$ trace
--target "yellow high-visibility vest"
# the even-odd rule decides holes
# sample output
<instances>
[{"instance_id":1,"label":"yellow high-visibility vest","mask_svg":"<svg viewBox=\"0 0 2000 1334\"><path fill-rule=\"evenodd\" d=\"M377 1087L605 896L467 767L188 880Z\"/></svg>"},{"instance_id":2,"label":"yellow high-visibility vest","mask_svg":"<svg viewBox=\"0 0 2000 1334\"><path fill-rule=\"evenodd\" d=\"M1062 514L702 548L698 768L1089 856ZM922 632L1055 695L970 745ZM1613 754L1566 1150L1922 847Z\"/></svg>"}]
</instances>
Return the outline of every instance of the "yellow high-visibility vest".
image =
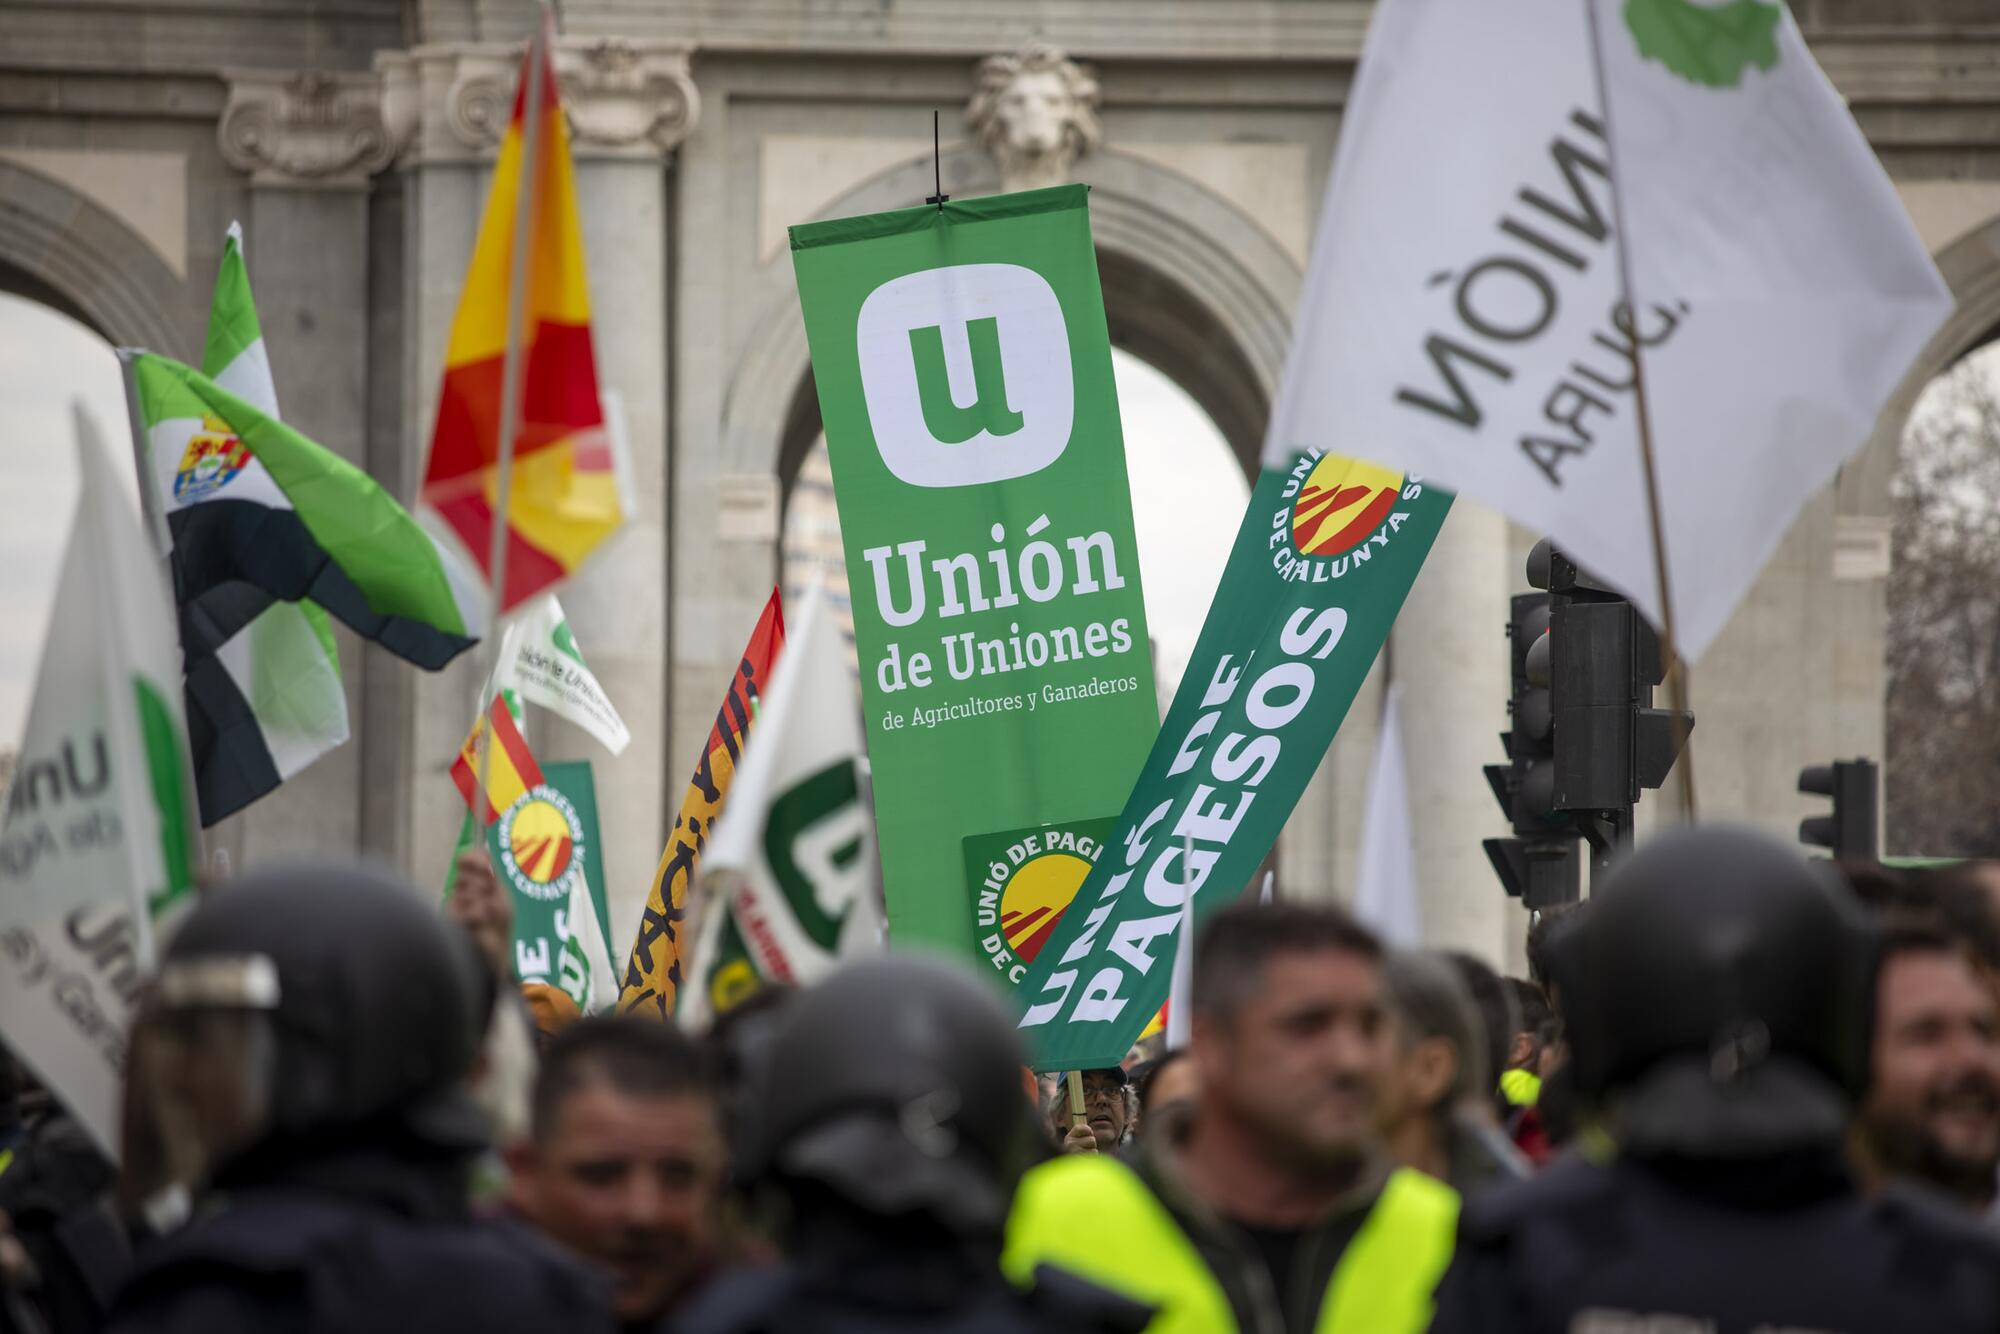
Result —
<instances>
[{"instance_id":1,"label":"yellow high-visibility vest","mask_svg":"<svg viewBox=\"0 0 2000 1334\"><path fill-rule=\"evenodd\" d=\"M1231 1334L1237 1323L1221 1284L1165 1206L1128 1166L1108 1156L1081 1154L1061 1157L1032 1169L1023 1180L1010 1216L1003 1266L1012 1280L1025 1284L1037 1264L1053 1264L1157 1309L1146 1334ZM1433 1293L1453 1253L1460 1197L1446 1184L1408 1169L1397 1169L1391 1176L1334 1269L1315 1324L1315 1334L1424 1334L1433 1313Z\"/></svg>"},{"instance_id":2,"label":"yellow high-visibility vest","mask_svg":"<svg viewBox=\"0 0 2000 1334\"><path fill-rule=\"evenodd\" d=\"M1498 1082L1502 1094L1510 1105L1518 1107L1531 1107L1537 1105L1542 1082L1539 1076L1525 1069L1512 1069L1503 1072Z\"/></svg>"}]
</instances>

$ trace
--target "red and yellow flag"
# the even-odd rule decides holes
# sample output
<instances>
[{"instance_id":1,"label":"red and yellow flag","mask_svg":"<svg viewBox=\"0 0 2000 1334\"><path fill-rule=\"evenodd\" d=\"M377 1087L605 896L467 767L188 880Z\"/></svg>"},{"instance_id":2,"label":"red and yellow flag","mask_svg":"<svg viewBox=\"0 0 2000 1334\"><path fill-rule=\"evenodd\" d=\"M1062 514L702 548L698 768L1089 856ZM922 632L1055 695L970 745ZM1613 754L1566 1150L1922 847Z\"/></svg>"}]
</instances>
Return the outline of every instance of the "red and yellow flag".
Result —
<instances>
[{"instance_id":1,"label":"red and yellow flag","mask_svg":"<svg viewBox=\"0 0 2000 1334\"><path fill-rule=\"evenodd\" d=\"M451 769L451 777L482 827L490 825L531 789L545 780L502 695L497 693L487 716L475 722ZM484 795L477 792L477 746L489 719L493 728L487 787Z\"/></svg>"},{"instance_id":2,"label":"red and yellow flag","mask_svg":"<svg viewBox=\"0 0 2000 1334\"><path fill-rule=\"evenodd\" d=\"M775 588L742 654L683 801L654 880L623 979L618 1008L621 1013L637 1012L667 1020L672 1018L681 977L680 927L703 848L724 804L742 746L756 715L756 703L768 683L785 638L780 593Z\"/></svg>"},{"instance_id":3,"label":"red and yellow flag","mask_svg":"<svg viewBox=\"0 0 2000 1334\"><path fill-rule=\"evenodd\" d=\"M525 56L510 123L504 135L447 350L437 416L422 494L424 500L448 522L487 575L497 491L503 367L509 310L509 283L520 190L531 197L522 333L521 399L509 497L504 612L568 576L623 520L598 389L585 266L566 122L560 105L546 16L542 38ZM527 100L531 76L542 84L533 162L524 162Z\"/></svg>"}]
</instances>

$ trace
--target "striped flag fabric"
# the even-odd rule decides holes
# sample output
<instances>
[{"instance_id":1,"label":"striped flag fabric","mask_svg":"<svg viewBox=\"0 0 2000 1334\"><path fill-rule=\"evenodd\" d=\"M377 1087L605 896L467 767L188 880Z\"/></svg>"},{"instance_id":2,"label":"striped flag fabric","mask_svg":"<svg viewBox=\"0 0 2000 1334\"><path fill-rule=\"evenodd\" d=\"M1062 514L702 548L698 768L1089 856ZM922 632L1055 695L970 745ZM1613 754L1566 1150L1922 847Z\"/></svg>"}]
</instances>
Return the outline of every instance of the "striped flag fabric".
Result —
<instances>
[{"instance_id":1,"label":"striped flag fabric","mask_svg":"<svg viewBox=\"0 0 2000 1334\"><path fill-rule=\"evenodd\" d=\"M260 719L285 716L285 706L257 694L257 677L231 644L274 603L310 600L364 637L426 670L437 670L478 640L484 608L476 578L363 472L192 368L154 353L122 350L143 473L171 544L173 577L186 659L187 695L201 705L190 733L209 761L196 778L205 826L273 787L279 766ZM266 654L267 662L309 659L309 650L297 644L289 655ZM309 621L293 627L317 640Z\"/></svg>"},{"instance_id":2,"label":"striped flag fabric","mask_svg":"<svg viewBox=\"0 0 2000 1334\"><path fill-rule=\"evenodd\" d=\"M703 850L728 795L741 750L756 717L757 704L768 685L785 640L780 592L775 587L738 662L686 793L652 885L624 975L618 1005L620 1013L637 1012L666 1021L673 1018L682 977L681 925L686 914L688 890L695 882Z\"/></svg>"},{"instance_id":3,"label":"striped flag fabric","mask_svg":"<svg viewBox=\"0 0 2000 1334\"><path fill-rule=\"evenodd\" d=\"M349 719L336 648L327 611L312 602L265 598L262 609L244 620L234 598L222 599L211 590L180 608L180 634L186 649L185 702L202 823L212 825L269 792L349 737ZM275 421L281 413L245 264L240 224L230 225L212 301L201 372ZM192 472L210 469L205 480L175 472L171 484L157 471L162 508L174 507L175 487L197 499L226 495L225 458L206 451ZM179 576L183 550L176 546L172 557L179 591L195 586Z\"/></svg>"},{"instance_id":4,"label":"striped flag fabric","mask_svg":"<svg viewBox=\"0 0 2000 1334\"><path fill-rule=\"evenodd\" d=\"M530 226L521 336L521 394L507 510L505 612L566 578L623 520L610 440L598 389L584 257L566 123L559 99L546 16L542 35L525 56L510 122L502 140L448 347L422 496L449 526L490 579L491 528L498 495L503 366L507 341L511 267L520 192L530 191ZM528 162L527 102L531 79L541 81L533 160Z\"/></svg>"},{"instance_id":5,"label":"striped flag fabric","mask_svg":"<svg viewBox=\"0 0 2000 1334\"><path fill-rule=\"evenodd\" d=\"M544 782L542 773L519 728L504 696L495 695L485 716L475 722L451 768L451 777L482 827L490 825L532 788ZM492 729L486 790L479 792L477 747L489 723Z\"/></svg>"}]
</instances>

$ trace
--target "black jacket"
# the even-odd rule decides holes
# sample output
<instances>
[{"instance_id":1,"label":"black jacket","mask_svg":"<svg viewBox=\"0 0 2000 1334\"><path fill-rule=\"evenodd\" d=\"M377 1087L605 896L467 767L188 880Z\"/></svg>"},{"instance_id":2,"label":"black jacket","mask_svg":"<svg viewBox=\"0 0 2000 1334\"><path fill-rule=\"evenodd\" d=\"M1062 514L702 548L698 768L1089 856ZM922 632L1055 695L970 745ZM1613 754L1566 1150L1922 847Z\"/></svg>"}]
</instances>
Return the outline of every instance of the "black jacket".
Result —
<instances>
[{"instance_id":1,"label":"black jacket","mask_svg":"<svg viewBox=\"0 0 2000 1334\"><path fill-rule=\"evenodd\" d=\"M134 1273L118 1296L107 1329L117 1334L249 1334L280 1330L304 1334L389 1334L466 1329L484 1334L609 1334L612 1324L602 1285L526 1228L503 1221L473 1221L466 1213L459 1174L433 1174L408 1163L349 1160L289 1180L239 1188L206 1204L193 1222L141 1250Z\"/></svg>"},{"instance_id":2,"label":"black jacket","mask_svg":"<svg viewBox=\"0 0 2000 1334\"><path fill-rule=\"evenodd\" d=\"M128 1272L132 1259L128 1237L109 1200L115 1172L77 1121L64 1111L35 1118L26 1129L0 1179L0 1212L8 1216L10 1228L32 1261L39 1280L32 1289L0 1291L0 1334L40 1329L85 1334L99 1327L113 1294Z\"/></svg>"},{"instance_id":3,"label":"black jacket","mask_svg":"<svg viewBox=\"0 0 2000 1334\"><path fill-rule=\"evenodd\" d=\"M737 1270L718 1277L669 1329L677 1334L1136 1334L1151 1320L1152 1310L1052 1267L1038 1269L1035 1287L1024 1293L1007 1284L1000 1271L998 1237L972 1243L912 1219L894 1225L850 1215L807 1218L795 1224L786 1242L790 1259L774 1268Z\"/></svg>"},{"instance_id":4,"label":"black jacket","mask_svg":"<svg viewBox=\"0 0 2000 1334\"><path fill-rule=\"evenodd\" d=\"M1897 1191L1871 1201L1858 1196L1833 1150L1823 1149L1756 1161L1620 1160L1602 1166L1574 1157L1562 1160L1540 1177L1466 1202L1454 1264L1440 1287L1432 1334L1572 1334L1579 1330L1687 1327L1728 1334L1767 1330L1840 1331L1844 1334L1957 1334L2000 1329L2000 1248L1971 1222L1930 1199Z\"/></svg>"}]
</instances>

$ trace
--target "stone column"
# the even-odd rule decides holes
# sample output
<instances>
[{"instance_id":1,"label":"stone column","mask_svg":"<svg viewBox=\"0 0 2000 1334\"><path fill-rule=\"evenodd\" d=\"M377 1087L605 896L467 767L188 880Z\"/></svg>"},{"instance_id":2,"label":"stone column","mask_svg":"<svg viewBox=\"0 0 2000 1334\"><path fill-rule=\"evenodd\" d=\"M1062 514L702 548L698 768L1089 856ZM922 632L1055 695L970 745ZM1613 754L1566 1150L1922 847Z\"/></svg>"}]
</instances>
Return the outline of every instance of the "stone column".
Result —
<instances>
[{"instance_id":1,"label":"stone column","mask_svg":"<svg viewBox=\"0 0 2000 1334\"><path fill-rule=\"evenodd\" d=\"M224 70L230 92L217 130L224 161L250 177L250 205L243 222L246 258L283 415L288 422L355 465L366 467L369 332L367 302L359 298L369 267L368 194L371 175L388 164L393 152L374 74ZM348 699L351 739L209 834L211 847L227 848L238 870L273 855L351 854L360 839L364 762L363 719L372 651L337 621L335 630Z\"/></svg>"},{"instance_id":2,"label":"stone column","mask_svg":"<svg viewBox=\"0 0 2000 1334\"><path fill-rule=\"evenodd\" d=\"M559 594L587 659L633 732L630 748L615 759L586 734L541 710L531 716L530 741L540 759L587 758L594 768L616 948L621 948L651 879L664 831L665 717L668 294L666 191L671 152L694 122L698 104L683 45L563 39L556 48L559 78L569 119L589 274L599 383L620 400L634 492L629 525ZM405 161L407 403L404 494L415 496L428 446L445 349L489 180L491 160L507 123L521 48L518 43L433 45L377 57L391 119L413 122ZM478 665L469 663L414 684L415 699L399 744L408 866L423 881L442 875L463 807L445 773L469 723L479 684Z\"/></svg>"},{"instance_id":3,"label":"stone column","mask_svg":"<svg viewBox=\"0 0 2000 1334\"><path fill-rule=\"evenodd\" d=\"M615 760L581 730L552 721L547 754L593 760L616 952L624 950L635 927L664 842L668 807L678 803L689 759L669 753L666 654L670 576L667 532L670 464L667 433L671 283L667 221L669 164L674 150L694 125L699 106L684 47L600 41L559 50L559 73L570 115L601 383L619 396L635 492L627 527L563 594L564 605L588 660L633 733L630 748Z\"/></svg>"},{"instance_id":4,"label":"stone column","mask_svg":"<svg viewBox=\"0 0 2000 1334\"><path fill-rule=\"evenodd\" d=\"M1506 636L1509 594L1527 587L1511 554L1505 518L1466 499L1457 500L1394 627L1389 646L1388 678L1404 686L1401 707L1424 939L1428 945L1467 950L1496 965L1505 961L1508 937L1525 931L1526 917L1506 898L1480 847L1483 837L1506 834L1506 824L1484 778L1483 765L1505 760L1497 735L1507 728L1506 707L1510 684Z\"/></svg>"}]
</instances>

